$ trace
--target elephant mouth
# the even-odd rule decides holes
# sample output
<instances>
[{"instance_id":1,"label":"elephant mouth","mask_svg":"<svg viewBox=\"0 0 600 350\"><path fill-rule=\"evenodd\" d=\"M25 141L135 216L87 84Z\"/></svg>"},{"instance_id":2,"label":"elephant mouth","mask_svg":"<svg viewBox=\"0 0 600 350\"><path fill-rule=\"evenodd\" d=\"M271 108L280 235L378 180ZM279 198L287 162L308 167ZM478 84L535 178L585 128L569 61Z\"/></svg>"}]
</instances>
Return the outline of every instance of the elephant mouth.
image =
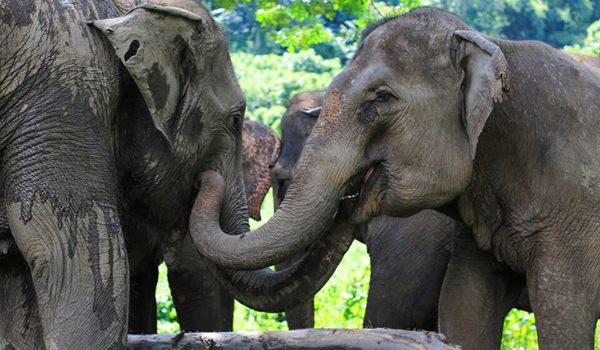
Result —
<instances>
[{"instance_id":1,"label":"elephant mouth","mask_svg":"<svg viewBox=\"0 0 600 350\"><path fill-rule=\"evenodd\" d=\"M346 186L348 189L342 197L340 201L340 205L341 211L345 216L349 216L356 208L360 202L361 198L365 192L365 187L371 177L375 171L376 167L378 167L379 163L373 165L366 170L355 175L348 181L348 185Z\"/></svg>"}]
</instances>

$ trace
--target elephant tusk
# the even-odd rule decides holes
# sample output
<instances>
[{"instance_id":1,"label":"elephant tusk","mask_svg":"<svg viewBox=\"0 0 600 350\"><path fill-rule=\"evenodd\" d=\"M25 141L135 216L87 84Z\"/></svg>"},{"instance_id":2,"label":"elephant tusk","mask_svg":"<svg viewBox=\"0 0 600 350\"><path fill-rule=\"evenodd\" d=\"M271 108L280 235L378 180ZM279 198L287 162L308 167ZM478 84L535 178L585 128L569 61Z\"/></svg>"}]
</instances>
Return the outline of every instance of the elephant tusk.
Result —
<instances>
[{"instance_id":1,"label":"elephant tusk","mask_svg":"<svg viewBox=\"0 0 600 350\"><path fill-rule=\"evenodd\" d=\"M342 200L350 199L358 197L360 193L358 191L357 193L350 195L342 196L341 199Z\"/></svg>"}]
</instances>

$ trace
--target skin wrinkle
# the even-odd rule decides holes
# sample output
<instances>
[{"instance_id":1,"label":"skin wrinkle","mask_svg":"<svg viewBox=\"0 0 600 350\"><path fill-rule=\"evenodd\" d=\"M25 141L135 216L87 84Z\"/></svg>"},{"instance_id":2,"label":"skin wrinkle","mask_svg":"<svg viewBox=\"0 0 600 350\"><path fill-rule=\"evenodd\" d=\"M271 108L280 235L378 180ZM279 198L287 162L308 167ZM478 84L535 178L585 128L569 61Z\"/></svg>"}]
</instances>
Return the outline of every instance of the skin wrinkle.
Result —
<instances>
[{"instance_id":1,"label":"skin wrinkle","mask_svg":"<svg viewBox=\"0 0 600 350\"><path fill-rule=\"evenodd\" d=\"M437 329L437 299L448 260L451 247L450 240L451 231L445 218L429 210L408 220L389 218L375 218L368 227L363 226L359 235L364 239L371 258L372 273L364 323L365 327ZM281 202L287 188L286 182L281 180L289 178L302 150L304 142L316 122L316 118L307 116L295 109L295 102L311 98L314 93L303 93L294 97L282 121L282 152L272 171L273 183L280 186L277 201ZM306 320L293 320L297 315L287 310L286 315L289 327L306 325ZM301 312L304 318L312 316L312 308L303 305L303 309L293 310ZM429 276L426 278L417 278L413 276ZM431 247L431 251L424 247Z\"/></svg>"},{"instance_id":2,"label":"skin wrinkle","mask_svg":"<svg viewBox=\"0 0 600 350\"><path fill-rule=\"evenodd\" d=\"M430 9L420 9L390 21L369 33L348 67L335 78L326 95L322 112L301 159L319 159L324 152L332 151L338 140L353 141L346 148L346 153L353 153L355 167L337 185L359 172L363 164L373 164L375 150L364 153L370 132L377 135L381 150L386 156L380 164L389 173L403 173L398 177L371 176L358 207L373 215L371 197L382 197L377 209L382 214L404 215L425 208L438 207L458 198L458 209L463 219L475 232L464 254L474 256L479 266L473 269L457 259L452 270L452 278L472 279L472 285L483 291L473 302L474 307L456 308L452 303L471 294L468 287L450 283L443 298L446 302L442 323L453 339L468 348L495 347L500 340L503 316L523 293L523 274L527 275L530 292L541 286L539 293L530 293L536 317L545 318L540 324L540 346L550 348L593 348L594 313L599 313L598 282L598 244L597 195L586 183L600 163L595 155L598 106L595 97L600 86L595 69L573 61L572 57L541 43L529 42L511 42L482 36L448 13ZM376 125L384 125L382 109L376 115L361 106L371 98L372 86L368 83L384 84L401 97L404 91L415 91L403 99L411 105L411 116L397 115L398 133L376 133ZM395 67L382 83L377 74L377 64ZM470 327L480 327L488 337L465 336ZM506 72L512 73L509 98L502 102L508 88ZM339 170L330 165L327 173L332 177L340 176ZM302 182L309 173L296 172L294 181ZM570 330L577 326L582 338L574 339ZM498 289L489 299L485 300L485 293ZM589 313L576 313L577 309L593 310ZM550 271L544 276L537 266ZM565 282L578 281L577 288Z\"/></svg>"},{"instance_id":3,"label":"skin wrinkle","mask_svg":"<svg viewBox=\"0 0 600 350\"><path fill-rule=\"evenodd\" d=\"M12 106L13 101L27 101L26 110L31 113L31 117L20 119L18 123L2 118L2 134L10 128L4 128L4 123L15 129L2 135L3 146L10 142L15 148L30 148L26 153L3 150L3 174L10 168L12 172L16 167L6 166L6 163L22 163L15 172L31 177L22 183L34 183L38 178L43 180L39 187L49 189L41 191L23 186L15 191L20 194L12 196L18 201L21 194L25 194L31 200L23 201L25 217L29 225L37 221L36 215L26 213L28 207L34 208L37 204L36 193L44 197L44 201L56 203L53 210L62 214L57 224L65 231L64 254L65 259L79 260L77 251L82 250L82 238L73 237L77 230L72 228L83 226L65 218L76 210L63 203L86 202L70 196L70 191L62 191L55 183L74 188L73 193L93 193L77 183L71 183L71 177L63 175L79 173L70 165L81 162L81 152L91 152L84 158L92 164L97 164L100 169L90 168L83 178L93 177L94 181L89 181L86 185L96 189L98 197L102 200L108 198L108 202L123 204L127 211L132 208L121 199L117 200L111 190L103 192L103 188L112 188L111 180L116 182L115 174L111 174L114 158L101 153L107 150L110 155L116 153L117 162L121 162L125 157L120 147L128 144L121 142L98 142L98 137L105 137L107 133L119 131L115 126L115 115L117 107L122 108L114 99L122 93L123 79L127 79L122 73L112 51L96 32L90 35L86 33L82 35L76 26L86 21L78 19L75 27L71 21L71 15L78 17L78 13L60 14L60 21L53 21L54 9L43 19L42 29L28 31L29 39L27 49L15 58L20 61L30 53L26 51L36 48L36 40L43 34L60 26L63 33L75 42L88 41L91 54L79 56L82 52L75 52L68 48L64 48L62 43L55 48L60 55L51 54L42 51L42 57L52 57L52 62L33 59L30 67L24 67L32 77L36 78L35 84L18 81L21 95L16 98L13 90L14 82L9 79L9 88L4 79L0 88L0 102L7 102L11 111L10 118L22 117L23 105ZM97 322L103 324L104 329L108 326L113 327L105 332L95 332L95 326L79 333L80 341L86 338L95 338L97 342L104 336L110 336L117 344L102 346L100 347L122 347L120 343L125 337L126 331L122 315L126 315L126 303L122 306L115 306L115 312L122 316L114 317L103 314L107 305L113 305L116 298L102 291L118 278L128 279L126 266L122 274L103 268L109 265L106 260L122 259L126 256L124 252L107 251L101 246L91 246L93 260L91 264L100 268L94 272L95 285L89 288L96 288L96 304L98 316ZM169 181L179 182L175 191L187 189L188 209L195 194L193 189L194 175L187 175L188 179L182 179L177 169L190 173L190 167L172 166L172 162L165 162L165 167L174 170L168 173L162 170L158 181L164 184L156 186L164 190L163 194L151 191L153 197L146 201L158 200L150 205L161 203L161 197L170 198L174 191L169 191L169 186L164 185L165 179L170 176ZM231 105L243 105L239 100L243 98L233 74L229 72L228 79L233 79L233 89L229 85L220 87L229 92L218 94L218 103L227 104L236 99ZM178 212L175 219L166 215L157 215L161 224L187 226L187 217L184 210ZM99 216L90 227L99 236L106 235L105 228L98 229L98 226L112 227L115 219L103 219ZM88 18L102 18L114 16L116 11L97 11L92 5L82 10ZM235 177L240 178L239 168L232 168L228 162L234 162L232 157L226 163L215 159L218 167L230 167L231 174L226 175L227 178ZM41 76L34 65L45 61L49 69ZM219 59L218 64L232 71L229 60ZM227 55L227 48L223 37L221 35L221 53ZM40 169L39 164L49 164L61 169ZM76 312L66 318L74 321L83 316ZM208 108L209 113L214 114L227 108ZM129 170L122 167L123 173L118 174L121 182ZM61 346L47 337L47 346ZM83 60L87 65L87 69L84 73L79 68ZM189 147L185 152L188 157L197 150ZM114 325L118 325L122 328L111 337ZM66 341L70 338L70 334L60 334L60 338ZM89 211L89 208L81 208L76 216ZM151 142L152 135L143 135L145 141ZM61 162L52 162L57 153L61 158ZM142 181L141 188L150 189L143 184L144 180L138 177L135 181ZM138 150L138 145L145 146L143 141L129 149ZM246 219L242 215L242 219L235 219L235 226ZM196 164L191 166L197 173L201 168ZM219 128L217 121L209 132ZM0 64L0 71L4 72L4 60ZM5 103L0 103L1 109L4 116ZM155 130L153 125L141 131ZM197 134L190 134L196 144ZM91 96L82 96L78 94L90 92ZM85 51L86 45L76 46ZM195 163L186 158L185 164ZM30 97L35 94L40 94L37 99ZM23 130L21 137L13 137ZM131 140L131 133L123 138ZM244 211L243 206L233 210ZM181 207L174 206L171 210L177 210ZM194 104L198 104L198 100L190 100ZM3 186L12 190L12 185ZM85 346L94 346L92 341ZM53 40L59 36L50 35ZM149 176L154 180L151 176L157 175L158 171ZM63 285L68 285L68 281L63 281ZM239 132L234 138L240 138ZM120 232L121 228L112 228ZM72 120L76 114L79 118ZM85 7L88 3L79 4ZM84 30L91 28L85 25ZM183 123L182 129L188 126ZM125 287L122 292L128 293ZM243 202L243 198L235 203ZM146 112L143 106L141 112ZM162 162L164 156L159 156ZM137 174L143 176L143 171ZM78 326L86 325L80 322ZM49 46L37 45L44 48ZM202 35L195 38L202 39ZM221 86L225 80L221 79ZM103 239L99 238L103 246ZM46 41L49 45L52 41ZM241 127L235 130L241 131ZM96 182L100 178L105 179ZM137 188L132 186L133 191ZM22 119L24 123L19 124ZM169 196L164 196L168 192ZM70 107L67 111L66 106Z\"/></svg>"}]
</instances>

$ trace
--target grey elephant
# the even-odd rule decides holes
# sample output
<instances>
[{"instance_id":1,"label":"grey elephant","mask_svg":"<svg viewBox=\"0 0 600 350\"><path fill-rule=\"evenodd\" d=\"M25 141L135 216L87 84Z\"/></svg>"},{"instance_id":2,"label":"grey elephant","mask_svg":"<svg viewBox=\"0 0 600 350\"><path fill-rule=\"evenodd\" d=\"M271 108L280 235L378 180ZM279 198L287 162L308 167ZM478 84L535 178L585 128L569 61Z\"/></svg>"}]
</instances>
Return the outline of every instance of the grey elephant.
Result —
<instances>
[{"instance_id":1,"label":"grey elephant","mask_svg":"<svg viewBox=\"0 0 600 350\"><path fill-rule=\"evenodd\" d=\"M213 277L208 268L196 261L193 269L183 266L172 272L170 264L168 275L175 308L177 312L177 319L182 331L231 331L233 327L233 298ZM242 131L242 170L245 192L248 203L249 217L260 221L260 209L262 201L270 186L270 167L275 161L279 152L279 141L272 129L256 121L244 120ZM150 246L145 252L140 249L134 250L139 256L130 253L129 258L132 263L130 297L129 332L136 334L151 334L157 332L157 308L155 296L158 274L158 266L163 259L161 247Z\"/></svg>"},{"instance_id":2,"label":"grey elephant","mask_svg":"<svg viewBox=\"0 0 600 350\"><path fill-rule=\"evenodd\" d=\"M350 209L353 222L361 224L378 215L407 216L428 208L441 208L466 224L473 233L457 237L440 296L440 330L466 349L498 349L504 316L526 287L535 317L541 349L593 349L595 328L600 312L600 229L597 224L600 205L599 173L600 81L598 70L540 42L499 40L476 32L456 16L438 9L420 9L376 23L365 31L355 56L328 88L321 114L304 148L286 197L273 218L258 230L236 238L222 234L216 221L220 200L196 201L191 219L192 235L198 249L222 266L245 266L256 268L276 262L330 236L323 232ZM217 172L204 172L201 194L220 198L220 177ZM199 231L200 225L210 225L211 230ZM256 255L254 246L264 247Z\"/></svg>"},{"instance_id":3,"label":"grey elephant","mask_svg":"<svg viewBox=\"0 0 600 350\"><path fill-rule=\"evenodd\" d=\"M355 237L367 245L371 266L371 275L365 315L363 322L363 327L383 327L387 328L437 330L437 314L439 294L450 257L453 236L457 230L464 229L461 224L440 213L428 210L405 219L385 217L378 217L368 225L362 225L356 228ZM276 203L282 202L292 177L294 167L300 156L301 151L317 120L325 91L299 93L292 97L281 122L282 145L280 154L271 171L273 186L276 196ZM312 301L285 312L289 329L314 327L314 311Z\"/></svg>"},{"instance_id":4,"label":"grey elephant","mask_svg":"<svg viewBox=\"0 0 600 350\"><path fill-rule=\"evenodd\" d=\"M2 201L0 216L0 348L104 349L125 347L128 324L131 275L131 309L140 308L135 292L149 293L138 286L136 279L149 250L158 249L169 267L171 285L187 290L187 284L218 278L231 294L250 305L287 303L294 289L286 286L311 277L316 255L327 252L329 245L315 246L304 263L283 271L230 271L213 266L196 251L188 233L188 219L198 191L200 172L209 169L221 172L227 185L222 224L229 234L243 233L248 229L246 201L241 171L242 133L245 99L234 75L224 35L205 9L195 14L178 8L116 0L101 2L84 1L70 2L34 0L21 2L0 2L0 126ZM202 270L212 273L211 279L189 280L186 272Z\"/></svg>"}]
</instances>

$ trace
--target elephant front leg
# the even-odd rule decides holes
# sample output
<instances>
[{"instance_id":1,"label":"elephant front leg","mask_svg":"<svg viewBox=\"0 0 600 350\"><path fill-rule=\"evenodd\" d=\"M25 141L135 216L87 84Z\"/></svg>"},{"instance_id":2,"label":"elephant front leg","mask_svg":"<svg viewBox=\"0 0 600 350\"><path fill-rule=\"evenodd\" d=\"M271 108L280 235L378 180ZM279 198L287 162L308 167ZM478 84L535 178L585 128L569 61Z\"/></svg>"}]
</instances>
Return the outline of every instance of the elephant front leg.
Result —
<instances>
[{"instance_id":1,"label":"elephant front leg","mask_svg":"<svg viewBox=\"0 0 600 350\"><path fill-rule=\"evenodd\" d=\"M571 242L581 246L568 248L569 243L550 247L539 247L538 252L543 251L544 255L535 259L527 273L528 290L532 308L535 314L540 349L568 349L593 350L597 319L600 318L600 256L598 252L600 248L600 241L591 244L590 249L580 249L586 244L584 239L572 238ZM556 250L563 250L559 254Z\"/></svg>"},{"instance_id":2,"label":"elephant front leg","mask_svg":"<svg viewBox=\"0 0 600 350\"><path fill-rule=\"evenodd\" d=\"M164 254L168 269L168 280L177 314L177 318L182 331L231 331L233 326L233 319L234 305L232 296L216 281L194 247L189 235L186 235L175 258L171 258L168 254Z\"/></svg>"},{"instance_id":3,"label":"elephant front leg","mask_svg":"<svg viewBox=\"0 0 600 350\"><path fill-rule=\"evenodd\" d=\"M9 205L9 224L16 242L30 268L44 334L45 346L51 349L78 349L123 348L126 342L128 279L127 258L116 210L106 204L93 202L84 210L73 212L66 208L59 210L57 203L51 203L52 199L45 200L37 196L31 203L19 202Z\"/></svg>"},{"instance_id":4,"label":"elephant front leg","mask_svg":"<svg viewBox=\"0 0 600 350\"><path fill-rule=\"evenodd\" d=\"M156 292L156 287L158 280L158 264L154 262L154 259L149 259L152 261L146 261L147 267L142 271L132 271L131 275L129 315L129 333L138 334L152 334L157 332L157 308L155 296Z\"/></svg>"},{"instance_id":5,"label":"elephant front leg","mask_svg":"<svg viewBox=\"0 0 600 350\"><path fill-rule=\"evenodd\" d=\"M1 261L3 266L0 270L0 349L35 349L44 348L42 330L37 305L34 301L35 299L35 292L28 269L25 262L18 256L11 256L9 261Z\"/></svg>"},{"instance_id":6,"label":"elephant front leg","mask_svg":"<svg viewBox=\"0 0 600 350\"><path fill-rule=\"evenodd\" d=\"M471 237L456 238L454 249L442 287L439 304L439 318L440 332L446 334L450 343L457 344L466 350L471 350L499 349L501 342L504 318L506 314L514 305L524 287L524 279L496 261L492 255L477 248Z\"/></svg>"}]
</instances>

